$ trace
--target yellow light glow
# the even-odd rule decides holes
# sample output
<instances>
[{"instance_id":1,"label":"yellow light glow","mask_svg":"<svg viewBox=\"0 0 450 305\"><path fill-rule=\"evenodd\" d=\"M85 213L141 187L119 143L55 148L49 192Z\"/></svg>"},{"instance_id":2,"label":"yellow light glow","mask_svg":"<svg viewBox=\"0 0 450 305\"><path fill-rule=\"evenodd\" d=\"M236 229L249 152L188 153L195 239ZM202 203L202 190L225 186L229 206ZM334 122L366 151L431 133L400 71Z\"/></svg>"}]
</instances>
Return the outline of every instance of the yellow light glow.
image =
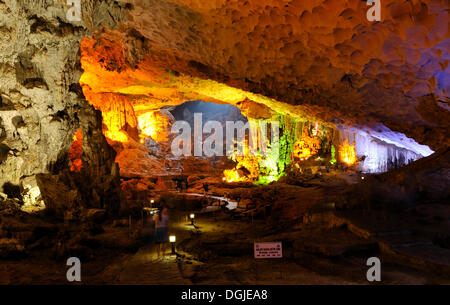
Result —
<instances>
[{"instance_id":1,"label":"yellow light glow","mask_svg":"<svg viewBox=\"0 0 450 305\"><path fill-rule=\"evenodd\" d=\"M81 172L82 166L83 168L83 163L81 159L81 157L83 153L82 143L83 137L81 128L74 134L73 138L73 142L69 150L68 159L69 157L70 165L70 170L73 172Z\"/></svg>"},{"instance_id":2,"label":"yellow light glow","mask_svg":"<svg viewBox=\"0 0 450 305\"><path fill-rule=\"evenodd\" d=\"M297 158L303 161L308 159L313 156L317 154L320 148L320 139L317 137L311 137L307 135L305 135L299 140L294 144L293 154L295 158Z\"/></svg>"},{"instance_id":3,"label":"yellow light glow","mask_svg":"<svg viewBox=\"0 0 450 305\"><path fill-rule=\"evenodd\" d=\"M153 114L153 112L148 112L138 117L138 121L141 131L142 135L156 139L158 131L156 127L157 122L155 120L156 117Z\"/></svg>"},{"instance_id":4,"label":"yellow light glow","mask_svg":"<svg viewBox=\"0 0 450 305\"><path fill-rule=\"evenodd\" d=\"M223 180L229 183L234 182L249 182L256 181L259 175L259 166L260 162L259 157L255 156L245 156L236 158L238 164L235 169L224 170L223 174L225 175ZM239 173L241 169L246 169L250 174L241 176Z\"/></svg>"},{"instance_id":5,"label":"yellow light glow","mask_svg":"<svg viewBox=\"0 0 450 305\"><path fill-rule=\"evenodd\" d=\"M234 160L237 164L234 169L224 170L223 174L225 179L223 179L229 183L234 182L253 182L257 180L260 172L261 156L257 155L254 156L250 154L249 138L247 137L245 140L245 147L243 156L238 155L236 148L231 154L230 159ZM246 172L246 174L243 173Z\"/></svg>"},{"instance_id":6,"label":"yellow light glow","mask_svg":"<svg viewBox=\"0 0 450 305\"><path fill-rule=\"evenodd\" d=\"M224 179L229 183L233 182L237 182L242 181L239 175L235 169L231 169L229 170L225 170L224 173Z\"/></svg>"},{"instance_id":7,"label":"yellow light glow","mask_svg":"<svg viewBox=\"0 0 450 305\"><path fill-rule=\"evenodd\" d=\"M169 237L169 241L172 243L175 243L176 241L176 236L172 235Z\"/></svg>"},{"instance_id":8,"label":"yellow light glow","mask_svg":"<svg viewBox=\"0 0 450 305\"><path fill-rule=\"evenodd\" d=\"M138 121L139 127L141 131L141 137L149 137L158 142L167 142L170 138L170 127L173 122L173 118L171 118L162 112L160 111L149 111L138 116Z\"/></svg>"},{"instance_id":9,"label":"yellow light glow","mask_svg":"<svg viewBox=\"0 0 450 305\"><path fill-rule=\"evenodd\" d=\"M78 138L77 134L81 134L80 135L82 134L77 131L77 133L75 133L73 137L73 141L78 141L79 136ZM81 141L82 137L82 135L80 138Z\"/></svg>"},{"instance_id":10,"label":"yellow light glow","mask_svg":"<svg viewBox=\"0 0 450 305\"><path fill-rule=\"evenodd\" d=\"M339 150L340 158L342 162L350 166L351 165L355 164L357 159L356 156L356 150L354 146L355 145L351 145L347 142L349 141L347 139L341 146Z\"/></svg>"},{"instance_id":11,"label":"yellow light glow","mask_svg":"<svg viewBox=\"0 0 450 305\"><path fill-rule=\"evenodd\" d=\"M113 141L123 142L122 143L128 142L128 137L124 132L120 131L109 131L109 130L104 132L105 137Z\"/></svg>"}]
</instances>

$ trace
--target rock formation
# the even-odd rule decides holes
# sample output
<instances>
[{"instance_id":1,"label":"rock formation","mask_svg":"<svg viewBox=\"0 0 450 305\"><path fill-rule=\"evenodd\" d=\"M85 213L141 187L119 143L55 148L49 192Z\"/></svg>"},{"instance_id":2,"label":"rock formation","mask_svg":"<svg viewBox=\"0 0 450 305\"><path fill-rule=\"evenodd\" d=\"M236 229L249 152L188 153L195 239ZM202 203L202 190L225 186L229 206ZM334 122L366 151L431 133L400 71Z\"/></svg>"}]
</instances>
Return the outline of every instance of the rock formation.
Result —
<instances>
[{"instance_id":1,"label":"rock formation","mask_svg":"<svg viewBox=\"0 0 450 305\"><path fill-rule=\"evenodd\" d=\"M356 126L373 133L389 128L386 140L389 144L397 138L392 129L436 150L449 145L448 94L449 86L448 55L449 43L448 20L448 2L444 0L382 1L382 22L371 22L366 19L367 6L364 1L239 0L221 1L171 0L81 1L82 19L79 23L67 20L67 7L62 0L0 1L0 76L0 187L9 197L18 197L29 205L40 206L42 198L50 208L81 206L117 209L119 205L119 170L115 162L116 153L128 148L119 143L139 142L139 120L157 113L164 125L170 124L171 118L158 112L164 107L178 105L188 100L202 100L237 105L251 119L268 118L276 113L306 122L319 122L333 128ZM78 129L82 131L81 171L71 171L71 161L68 155ZM59 190L67 190L63 204L58 196ZM135 156L149 153L138 146ZM161 166L148 161L148 169ZM158 135L166 140L167 131Z\"/></svg>"},{"instance_id":2,"label":"rock formation","mask_svg":"<svg viewBox=\"0 0 450 305\"><path fill-rule=\"evenodd\" d=\"M43 199L48 207L57 209L69 206L105 207L118 201L118 169L114 162L115 153L108 145L102 133L102 115L86 102L78 82L82 72L81 68L79 47L82 37L90 35L90 31L85 22L71 25L66 18L66 7L64 1L7 1L0 1L0 27L1 31L0 72L1 77L0 88L1 157L0 172L0 189L10 197L18 197L27 205L39 204ZM81 128L83 136L83 170L76 174L71 172L68 160L68 153L73 141L73 136ZM113 26L121 20L110 16L120 16L117 12L125 9L121 6L105 3L103 10L96 15L101 23ZM10 191L17 188L16 193Z\"/></svg>"}]
</instances>

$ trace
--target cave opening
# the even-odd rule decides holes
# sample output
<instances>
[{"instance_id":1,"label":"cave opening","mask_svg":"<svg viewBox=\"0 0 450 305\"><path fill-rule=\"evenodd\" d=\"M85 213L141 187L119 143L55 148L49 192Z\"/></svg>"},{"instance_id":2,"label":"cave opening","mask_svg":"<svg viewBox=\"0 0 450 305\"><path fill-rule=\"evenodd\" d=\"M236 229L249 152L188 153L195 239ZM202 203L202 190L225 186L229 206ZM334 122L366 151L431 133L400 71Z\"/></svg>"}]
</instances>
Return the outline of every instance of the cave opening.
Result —
<instances>
[{"instance_id":1,"label":"cave opening","mask_svg":"<svg viewBox=\"0 0 450 305\"><path fill-rule=\"evenodd\" d=\"M232 160L226 155L226 147L225 128L228 122L237 122L248 123L248 118L242 114L239 108L234 105L197 100L189 101L173 106L166 106L157 111L147 112L138 115L138 124L140 132L140 144L143 144L156 159L163 163L165 167L161 174L181 172L192 177L201 174L220 176L220 172L224 170L232 164ZM181 147L186 146L188 150L180 155L175 155L173 143L176 139L177 131L172 127L179 122L183 123L183 130L187 137L180 142ZM204 145L207 138L213 135L219 136L211 144L210 148L214 153L207 153ZM205 132L209 123L214 123L215 127ZM243 136L248 140L250 131L246 129ZM196 146L195 141L200 141L200 151ZM238 129L235 129L233 135L237 138ZM199 130L200 134L196 134Z\"/></svg>"}]
</instances>

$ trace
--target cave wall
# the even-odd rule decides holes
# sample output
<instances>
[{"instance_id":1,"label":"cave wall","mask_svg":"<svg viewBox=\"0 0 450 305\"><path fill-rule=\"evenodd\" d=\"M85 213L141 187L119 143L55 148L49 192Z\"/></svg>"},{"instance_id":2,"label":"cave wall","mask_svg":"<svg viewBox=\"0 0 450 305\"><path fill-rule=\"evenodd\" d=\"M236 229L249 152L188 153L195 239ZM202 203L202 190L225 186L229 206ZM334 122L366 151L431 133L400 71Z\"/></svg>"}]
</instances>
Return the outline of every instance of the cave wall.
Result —
<instances>
[{"instance_id":1,"label":"cave wall","mask_svg":"<svg viewBox=\"0 0 450 305\"><path fill-rule=\"evenodd\" d=\"M335 146L339 148L342 143L347 143L355 148L356 157L359 161L356 168L363 173L369 173L374 174L387 172L399 168L424 157L427 157L433 153L427 146L417 144L410 141L403 135L393 132L390 138L397 140L391 143L388 137L382 137L376 134L371 134L354 128L336 130L339 136Z\"/></svg>"},{"instance_id":2,"label":"cave wall","mask_svg":"<svg viewBox=\"0 0 450 305\"><path fill-rule=\"evenodd\" d=\"M103 24L113 27L123 18L123 7L103 1L103 10L92 11L91 15L85 14L82 22L70 23L66 18L67 8L64 1L58 0L31 1L0 0L0 135L1 154L0 163L0 191L8 193L9 197L21 197L31 188L34 192L33 202L24 202L32 205L43 198L47 207L57 209L64 207L75 207L82 204L88 207L104 207L107 200L116 197L118 202L118 171L114 163L115 153L108 145L102 133L102 115L87 103L78 82L82 73L79 48L82 37L89 35L94 28ZM70 172L67 157L75 133L80 128L83 133L83 171L75 176ZM98 24L88 23L95 16ZM18 191L13 194L11 189Z\"/></svg>"},{"instance_id":3,"label":"cave wall","mask_svg":"<svg viewBox=\"0 0 450 305\"><path fill-rule=\"evenodd\" d=\"M398 211L407 208L414 207L417 203L439 204L448 205L450 198L450 149L446 148L438 151L434 154L403 167L384 174L368 176L362 183L356 184L345 192L345 199L339 204L341 208L346 208L363 207L371 209L377 209Z\"/></svg>"}]
</instances>

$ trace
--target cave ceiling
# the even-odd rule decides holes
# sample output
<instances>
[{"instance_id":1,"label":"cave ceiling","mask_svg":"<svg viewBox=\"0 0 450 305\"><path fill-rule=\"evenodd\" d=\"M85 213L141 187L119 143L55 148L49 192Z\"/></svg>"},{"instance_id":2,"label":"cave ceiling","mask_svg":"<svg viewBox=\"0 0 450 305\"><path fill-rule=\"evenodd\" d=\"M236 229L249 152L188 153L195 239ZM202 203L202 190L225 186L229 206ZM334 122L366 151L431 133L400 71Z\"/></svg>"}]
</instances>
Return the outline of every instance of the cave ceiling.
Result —
<instances>
[{"instance_id":1,"label":"cave ceiling","mask_svg":"<svg viewBox=\"0 0 450 305\"><path fill-rule=\"evenodd\" d=\"M246 99L265 104L274 110L297 117L323 121L331 124L370 125L382 124L434 148L449 144L449 114L448 110L449 62L448 0L407 1L381 0L382 22L369 22L366 16L368 8L366 1L347 0L263 0L222 0L208 1L186 0L129 0L130 9L126 20L115 29L98 29L91 38L84 38L82 45L82 65L85 72L80 81L89 100L89 95L112 93L125 96L137 112L143 112L196 99L236 104Z\"/></svg>"}]
</instances>

